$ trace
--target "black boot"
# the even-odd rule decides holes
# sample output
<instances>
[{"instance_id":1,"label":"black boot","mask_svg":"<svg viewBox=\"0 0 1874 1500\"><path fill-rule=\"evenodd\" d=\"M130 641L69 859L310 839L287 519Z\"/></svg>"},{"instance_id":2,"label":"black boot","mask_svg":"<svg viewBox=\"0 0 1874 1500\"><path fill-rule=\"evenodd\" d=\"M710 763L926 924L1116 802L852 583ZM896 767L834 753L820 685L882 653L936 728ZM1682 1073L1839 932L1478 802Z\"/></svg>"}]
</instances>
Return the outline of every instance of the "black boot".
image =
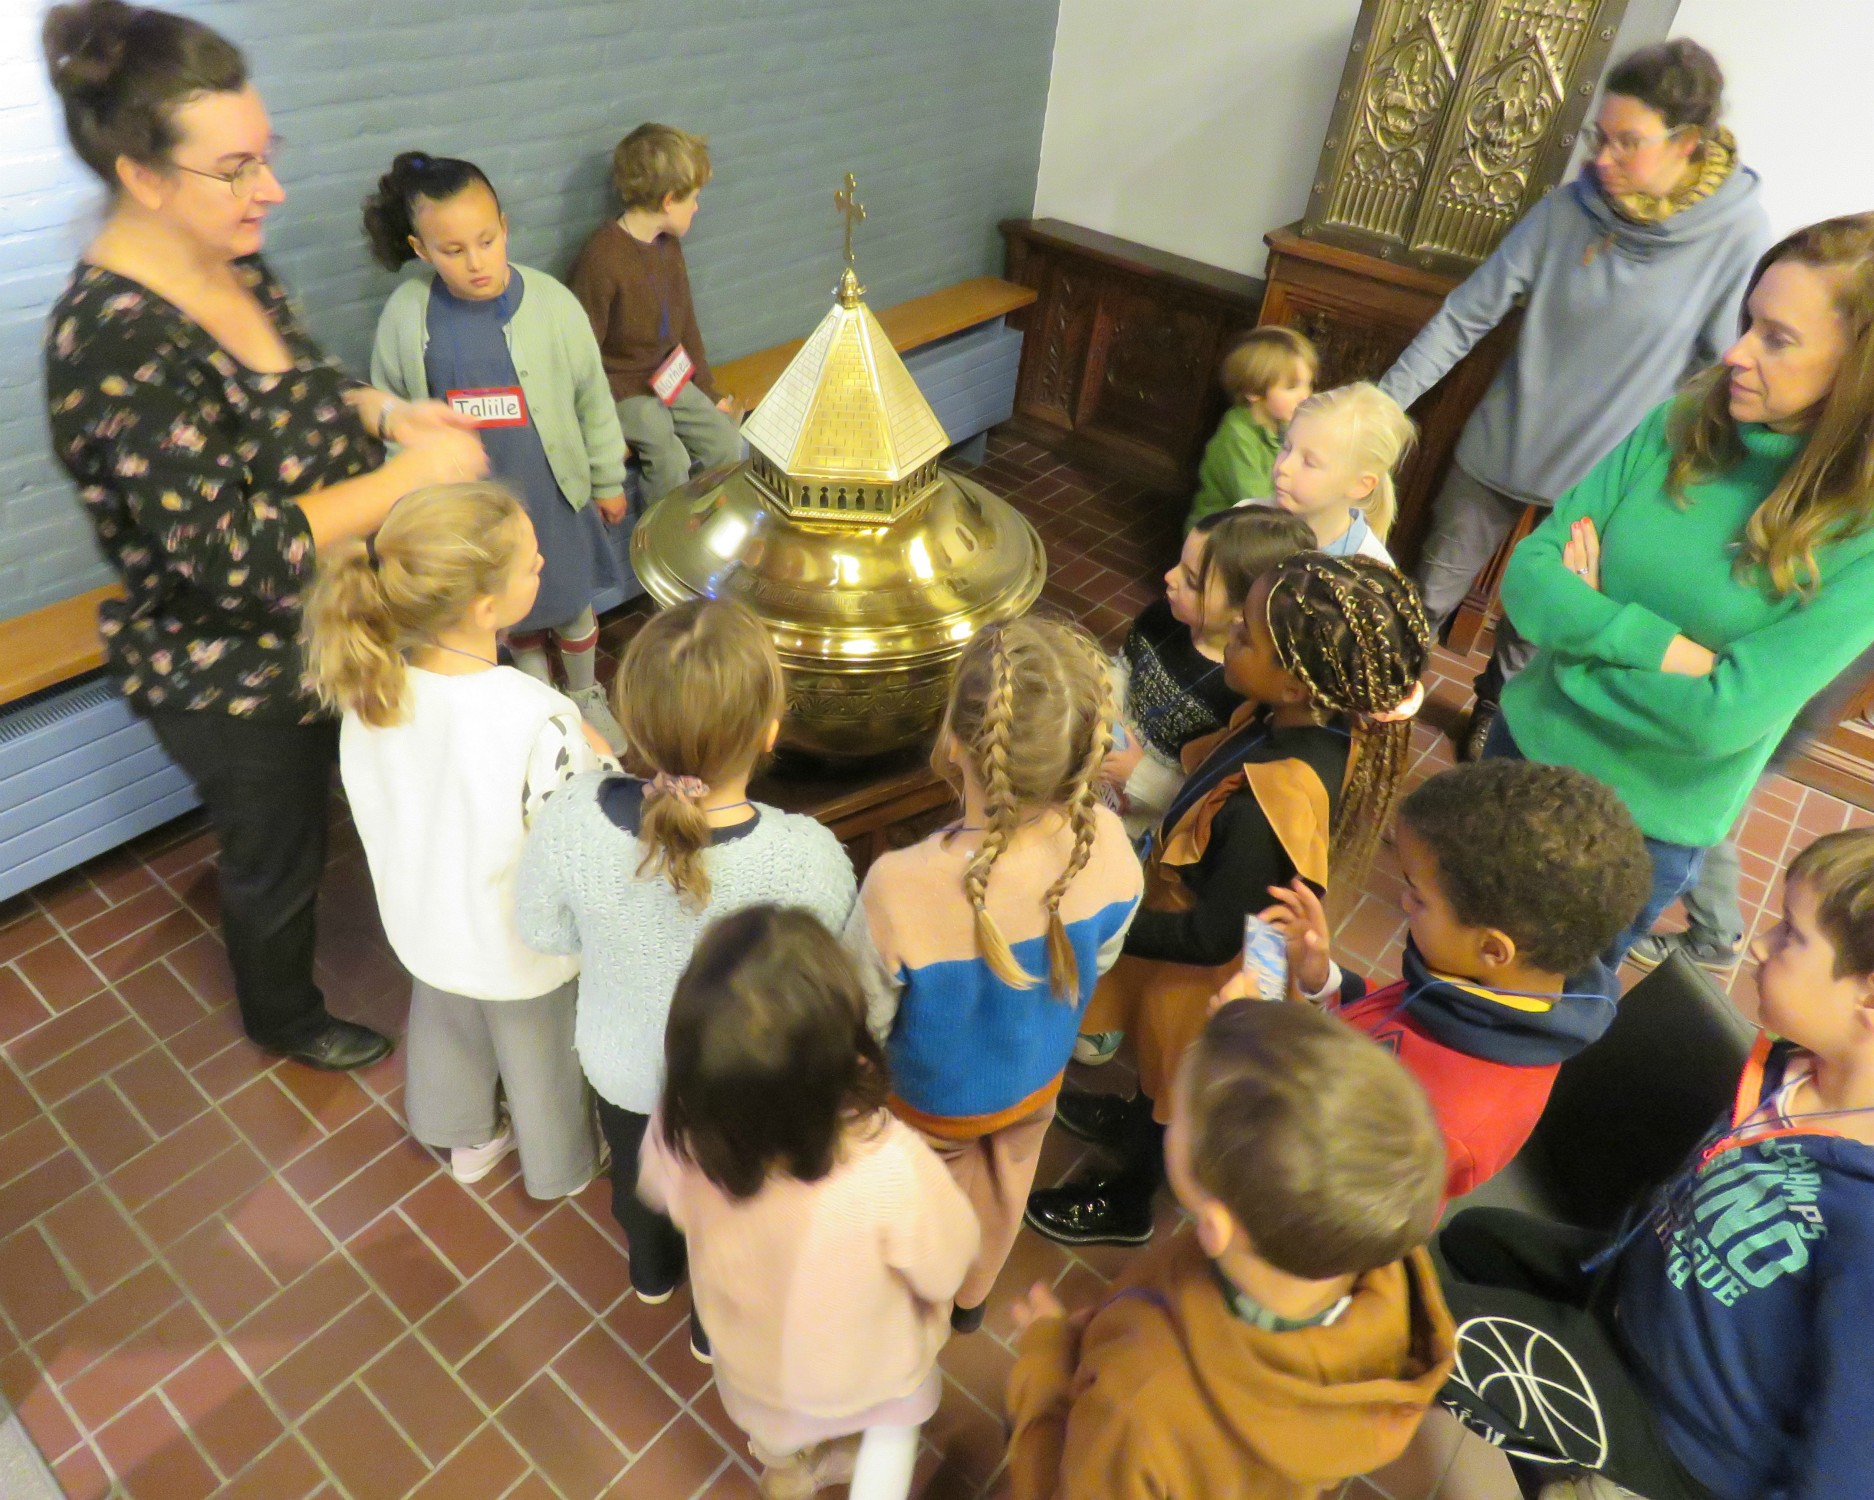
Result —
<instances>
[{"instance_id":1,"label":"black boot","mask_svg":"<svg viewBox=\"0 0 1874 1500\"><path fill-rule=\"evenodd\" d=\"M1124 1152L1136 1133L1139 1106L1135 1099L1125 1099L1118 1095L1064 1090L1057 1096L1055 1120L1071 1135L1115 1153ZM1147 1100L1144 1107L1148 1113L1151 1105Z\"/></svg>"},{"instance_id":2,"label":"black boot","mask_svg":"<svg viewBox=\"0 0 1874 1500\"><path fill-rule=\"evenodd\" d=\"M1149 1241L1154 1229L1151 1193L1139 1194L1136 1184L1121 1176L1084 1178L1061 1187L1031 1192L1024 1214L1025 1222L1045 1237L1064 1245L1112 1244L1140 1245Z\"/></svg>"}]
</instances>

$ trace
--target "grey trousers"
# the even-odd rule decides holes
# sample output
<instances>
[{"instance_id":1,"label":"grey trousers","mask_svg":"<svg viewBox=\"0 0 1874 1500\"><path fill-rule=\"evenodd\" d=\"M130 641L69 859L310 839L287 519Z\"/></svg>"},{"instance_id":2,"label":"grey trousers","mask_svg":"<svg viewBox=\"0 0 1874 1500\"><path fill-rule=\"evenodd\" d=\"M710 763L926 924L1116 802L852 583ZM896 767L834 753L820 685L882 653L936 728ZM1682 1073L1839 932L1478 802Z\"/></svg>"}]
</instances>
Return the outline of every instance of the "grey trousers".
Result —
<instances>
[{"instance_id":1,"label":"grey trousers","mask_svg":"<svg viewBox=\"0 0 1874 1500\"><path fill-rule=\"evenodd\" d=\"M722 412L693 383L685 387L673 405L667 408L655 395L632 396L616 404L622 433L642 468L644 499L647 506L689 479L694 464L704 471L740 461L743 449L739 427L733 418Z\"/></svg>"},{"instance_id":2,"label":"grey trousers","mask_svg":"<svg viewBox=\"0 0 1874 1500\"><path fill-rule=\"evenodd\" d=\"M1478 479L1454 462L1435 500L1432 525L1422 551L1416 579L1432 629L1438 632L1462 601L1479 571L1489 562L1520 519L1525 503ZM1497 623L1492 660L1474 683L1478 698L1497 702L1503 684L1526 666L1536 650L1515 631L1506 614Z\"/></svg>"},{"instance_id":3,"label":"grey trousers","mask_svg":"<svg viewBox=\"0 0 1874 1500\"><path fill-rule=\"evenodd\" d=\"M438 1149L486 1144L498 1133L497 1083L504 1091L515 1131L526 1192L536 1199L560 1198L581 1189L597 1174L598 1155L593 1106L574 1048L575 981L533 999L484 1001L439 991L418 980L414 983L406 1042L406 1114L413 1137Z\"/></svg>"}]
</instances>

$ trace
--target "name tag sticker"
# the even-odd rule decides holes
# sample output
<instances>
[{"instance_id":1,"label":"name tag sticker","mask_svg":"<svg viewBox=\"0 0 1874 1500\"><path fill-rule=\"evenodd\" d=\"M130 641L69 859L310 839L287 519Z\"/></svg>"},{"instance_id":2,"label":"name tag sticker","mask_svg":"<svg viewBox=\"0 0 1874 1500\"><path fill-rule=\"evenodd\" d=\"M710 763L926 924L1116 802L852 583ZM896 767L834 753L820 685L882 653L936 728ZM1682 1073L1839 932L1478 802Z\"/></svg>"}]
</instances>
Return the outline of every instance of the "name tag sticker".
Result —
<instances>
[{"instance_id":1,"label":"name tag sticker","mask_svg":"<svg viewBox=\"0 0 1874 1500\"><path fill-rule=\"evenodd\" d=\"M664 405L672 406L686 385L690 383L694 373L693 362L682 345L678 344L671 353L652 374L649 385Z\"/></svg>"},{"instance_id":2,"label":"name tag sticker","mask_svg":"<svg viewBox=\"0 0 1874 1500\"><path fill-rule=\"evenodd\" d=\"M528 423L527 406L522 388L512 387L451 390L446 393L447 404L454 410L473 419L478 428L523 427Z\"/></svg>"}]
</instances>

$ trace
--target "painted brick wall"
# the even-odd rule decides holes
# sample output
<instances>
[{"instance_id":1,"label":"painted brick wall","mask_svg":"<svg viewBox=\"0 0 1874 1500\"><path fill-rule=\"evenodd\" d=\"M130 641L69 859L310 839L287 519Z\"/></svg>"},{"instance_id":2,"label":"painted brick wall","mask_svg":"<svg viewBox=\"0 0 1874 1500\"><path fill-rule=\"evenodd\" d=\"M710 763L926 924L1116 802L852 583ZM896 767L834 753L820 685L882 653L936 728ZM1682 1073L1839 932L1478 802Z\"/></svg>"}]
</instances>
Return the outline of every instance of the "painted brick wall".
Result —
<instances>
[{"instance_id":1,"label":"painted brick wall","mask_svg":"<svg viewBox=\"0 0 1874 1500\"><path fill-rule=\"evenodd\" d=\"M860 272L878 306L1000 268L997 219L1031 212L1058 0L215 0L166 0L225 32L245 47L286 148L281 165L290 200L271 219L268 251L326 345L362 372L377 312L395 280L369 264L357 228L359 200L397 150L417 147L478 160L499 186L513 226L511 255L562 276L584 235L612 209L606 180L611 146L641 119L658 118L709 134L717 171L685 248L710 354L719 360L805 333L827 306L839 265L839 223L831 199L843 171L855 171L870 218L859 232ZM66 146L37 50L41 0L0 0L0 619L108 580L70 486L48 455L38 348L43 319L97 218L101 194Z\"/></svg>"}]
</instances>

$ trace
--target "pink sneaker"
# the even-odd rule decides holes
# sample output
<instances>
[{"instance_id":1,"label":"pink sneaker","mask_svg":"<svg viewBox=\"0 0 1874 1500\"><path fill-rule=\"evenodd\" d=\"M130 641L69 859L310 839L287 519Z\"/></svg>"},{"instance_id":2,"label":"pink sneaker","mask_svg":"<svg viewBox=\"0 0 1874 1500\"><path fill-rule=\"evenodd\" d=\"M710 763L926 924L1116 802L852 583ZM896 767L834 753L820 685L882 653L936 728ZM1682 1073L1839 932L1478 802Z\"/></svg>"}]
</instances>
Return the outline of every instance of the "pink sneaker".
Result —
<instances>
[{"instance_id":1,"label":"pink sneaker","mask_svg":"<svg viewBox=\"0 0 1874 1500\"><path fill-rule=\"evenodd\" d=\"M511 1121L504 1116L498 1133L491 1141L479 1146L451 1148L449 1165L452 1176L462 1185L472 1185L489 1175L505 1156L515 1149L516 1144Z\"/></svg>"}]
</instances>

